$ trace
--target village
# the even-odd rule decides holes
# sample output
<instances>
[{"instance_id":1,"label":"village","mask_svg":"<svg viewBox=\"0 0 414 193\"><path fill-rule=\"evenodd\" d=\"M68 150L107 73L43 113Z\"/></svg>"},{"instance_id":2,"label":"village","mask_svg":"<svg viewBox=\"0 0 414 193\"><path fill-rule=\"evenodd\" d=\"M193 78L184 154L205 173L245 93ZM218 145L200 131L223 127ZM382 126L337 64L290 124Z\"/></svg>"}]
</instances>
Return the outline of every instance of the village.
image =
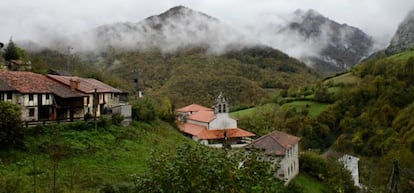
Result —
<instances>
[{"instance_id":1,"label":"village","mask_svg":"<svg viewBox=\"0 0 414 193\"><path fill-rule=\"evenodd\" d=\"M52 74L43 75L24 70L18 70L5 67L0 72L0 100L17 104L21 107L21 117L26 127L38 125L57 124L64 122L82 121L88 119L95 119L106 114L120 114L124 119L124 124L129 124L132 117L131 107L128 103L128 93L113 87L95 79L64 75ZM248 151L252 149L258 149L263 152L265 159L278 166L278 169L274 176L283 181L286 185L299 174L300 138L281 131L274 131L266 135L257 138L255 134L237 126L237 120L230 116L230 105L223 93L219 93L212 107L206 107L196 104L191 104L175 110L176 121L180 132L200 144L213 148L244 149ZM344 164L345 168L351 172L355 186L360 187L358 169L358 158L346 154L342 156L336 155L339 162ZM10 61L9 67L19 64L15 61Z\"/></svg>"}]
</instances>

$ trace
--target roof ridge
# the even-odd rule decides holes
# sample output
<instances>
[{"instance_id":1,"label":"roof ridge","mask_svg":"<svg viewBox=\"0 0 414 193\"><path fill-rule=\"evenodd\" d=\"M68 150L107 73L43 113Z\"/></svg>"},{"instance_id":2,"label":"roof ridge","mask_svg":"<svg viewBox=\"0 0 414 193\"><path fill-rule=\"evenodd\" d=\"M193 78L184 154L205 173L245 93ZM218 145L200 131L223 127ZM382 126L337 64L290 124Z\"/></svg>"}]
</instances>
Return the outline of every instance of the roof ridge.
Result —
<instances>
[{"instance_id":1,"label":"roof ridge","mask_svg":"<svg viewBox=\"0 0 414 193\"><path fill-rule=\"evenodd\" d=\"M286 145L281 144L278 139L277 139L272 135L275 131L269 134L269 135L271 138L272 139L278 144L286 150L288 148L284 146Z\"/></svg>"}]
</instances>

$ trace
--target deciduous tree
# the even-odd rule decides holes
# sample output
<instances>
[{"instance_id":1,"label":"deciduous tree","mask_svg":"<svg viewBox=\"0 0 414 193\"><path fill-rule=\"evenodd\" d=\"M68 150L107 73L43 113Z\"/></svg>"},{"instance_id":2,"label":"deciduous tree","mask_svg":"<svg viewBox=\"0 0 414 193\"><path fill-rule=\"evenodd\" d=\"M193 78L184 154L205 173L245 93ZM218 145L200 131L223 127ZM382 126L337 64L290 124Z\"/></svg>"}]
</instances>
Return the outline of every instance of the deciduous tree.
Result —
<instances>
[{"instance_id":1,"label":"deciduous tree","mask_svg":"<svg viewBox=\"0 0 414 193\"><path fill-rule=\"evenodd\" d=\"M18 144L21 140L22 136L22 131L21 114L20 107L17 105L8 102L4 102L0 101L0 146L4 147L8 147L12 145Z\"/></svg>"}]
</instances>

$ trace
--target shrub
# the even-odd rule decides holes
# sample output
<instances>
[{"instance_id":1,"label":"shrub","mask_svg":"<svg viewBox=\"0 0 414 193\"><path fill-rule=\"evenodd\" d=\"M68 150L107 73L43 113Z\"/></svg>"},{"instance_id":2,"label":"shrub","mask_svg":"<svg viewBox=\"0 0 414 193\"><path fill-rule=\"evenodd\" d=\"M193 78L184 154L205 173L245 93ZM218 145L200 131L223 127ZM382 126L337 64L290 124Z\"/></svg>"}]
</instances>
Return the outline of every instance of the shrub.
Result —
<instances>
[{"instance_id":1,"label":"shrub","mask_svg":"<svg viewBox=\"0 0 414 193\"><path fill-rule=\"evenodd\" d=\"M151 121L156 119L156 111L153 103L150 99L146 98L142 98L133 104L132 109L132 116L134 120L141 121Z\"/></svg>"},{"instance_id":2,"label":"shrub","mask_svg":"<svg viewBox=\"0 0 414 193\"><path fill-rule=\"evenodd\" d=\"M114 125L121 126L123 119L124 121L124 115L123 117L120 113L116 113L112 115L112 122Z\"/></svg>"}]
</instances>

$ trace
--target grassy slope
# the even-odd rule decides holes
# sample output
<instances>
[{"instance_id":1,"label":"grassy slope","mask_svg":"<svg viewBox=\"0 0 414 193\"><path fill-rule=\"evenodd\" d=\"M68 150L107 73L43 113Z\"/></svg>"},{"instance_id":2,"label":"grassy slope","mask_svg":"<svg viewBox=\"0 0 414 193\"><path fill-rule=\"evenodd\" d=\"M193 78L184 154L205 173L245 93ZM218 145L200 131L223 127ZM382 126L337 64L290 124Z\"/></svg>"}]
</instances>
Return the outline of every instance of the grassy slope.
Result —
<instances>
[{"instance_id":1,"label":"grassy slope","mask_svg":"<svg viewBox=\"0 0 414 193\"><path fill-rule=\"evenodd\" d=\"M414 50L410 50L403 52L393 55L389 57L388 58L388 59L396 61L400 61L398 60L404 61L408 60L410 57L414 57Z\"/></svg>"},{"instance_id":2,"label":"grassy slope","mask_svg":"<svg viewBox=\"0 0 414 193\"><path fill-rule=\"evenodd\" d=\"M309 113L312 117L317 117L317 116L328 108L329 104L315 102L313 101L305 100L303 101L295 101L287 103L285 103L282 107L282 108L286 106L290 107L294 107L299 111L303 110L303 109L307 108ZM255 111L257 108L258 107L255 107L251 108L245 109L238 111L233 112L232 111L231 116L238 118L240 118L244 116L248 116L255 112ZM270 105L272 104L268 104L266 105ZM305 106L309 105L308 106L308 107Z\"/></svg>"},{"instance_id":3,"label":"grassy slope","mask_svg":"<svg viewBox=\"0 0 414 193\"><path fill-rule=\"evenodd\" d=\"M284 106L288 106L295 107L297 111L301 111L302 110L307 109L309 113L312 117L316 117L328 108L329 104L320 103L311 101L295 101L288 103L284 104Z\"/></svg>"},{"instance_id":4,"label":"grassy slope","mask_svg":"<svg viewBox=\"0 0 414 193\"><path fill-rule=\"evenodd\" d=\"M188 140L166 123L158 122L154 122L150 124L142 123L137 123L133 126L127 127L112 127L106 130L68 131L61 131L56 139L57 144L62 144L63 148L58 151L63 153L62 158L58 163L57 176L57 183L59 188L66 191L79 192L94 192L98 189L106 184L121 184L131 180L133 175L145 172L149 162L152 157L151 151L170 152L175 151L176 147ZM33 161L40 173L37 177L37 192L49 192L52 182L52 162L48 154L51 150L48 146L49 142L53 140L53 134L46 134L38 136L29 137L24 141L29 151L11 151L6 159L1 160L6 164L0 164L0 174L9 176L8 180L19 178L21 182L21 187L25 192L33 188L31 184L33 179L29 174L33 167ZM0 184L3 182L0 177Z\"/></svg>"},{"instance_id":5,"label":"grassy slope","mask_svg":"<svg viewBox=\"0 0 414 193\"><path fill-rule=\"evenodd\" d=\"M324 192L324 186L318 181L305 173L300 173L293 181L293 182L303 189L303 193L319 193Z\"/></svg>"},{"instance_id":6,"label":"grassy slope","mask_svg":"<svg viewBox=\"0 0 414 193\"><path fill-rule=\"evenodd\" d=\"M334 85L343 84L353 84L358 82L359 80L360 82L360 78L354 75L350 72L346 73L341 75L330 78L324 81L324 83L330 83Z\"/></svg>"}]
</instances>

